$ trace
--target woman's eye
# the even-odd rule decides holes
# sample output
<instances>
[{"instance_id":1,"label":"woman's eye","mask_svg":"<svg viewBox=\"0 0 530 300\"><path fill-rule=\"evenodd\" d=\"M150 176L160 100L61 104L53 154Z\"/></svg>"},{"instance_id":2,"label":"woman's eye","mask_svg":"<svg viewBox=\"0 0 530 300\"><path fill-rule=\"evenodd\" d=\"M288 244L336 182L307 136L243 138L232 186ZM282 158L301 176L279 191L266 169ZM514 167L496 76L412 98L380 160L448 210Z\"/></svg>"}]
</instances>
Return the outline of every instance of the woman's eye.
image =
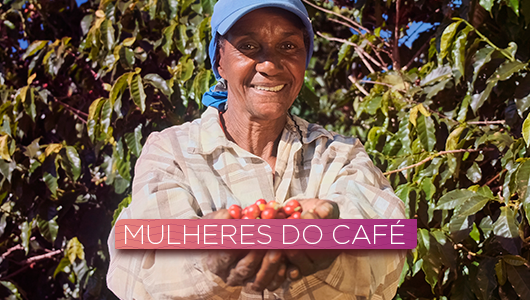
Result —
<instances>
[{"instance_id":1,"label":"woman's eye","mask_svg":"<svg viewBox=\"0 0 530 300\"><path fill-rule=\"evenodd\" d=\"M255 49L255 46L254 46L250 44L242 44L244 45L240 46L240 49L245 50L251 50Z\"/></svg>"},{"instance_id":2,"label":"woman's eye","mask_svg":"<svg viewBox=\"0 0 530 300\"><path fill-rule=\"evenodd\" d=\"M297 47L293 44L289 43L285 44L283 46L284 49L291 50L296 48Z\"/></svg>"}]
</instances>

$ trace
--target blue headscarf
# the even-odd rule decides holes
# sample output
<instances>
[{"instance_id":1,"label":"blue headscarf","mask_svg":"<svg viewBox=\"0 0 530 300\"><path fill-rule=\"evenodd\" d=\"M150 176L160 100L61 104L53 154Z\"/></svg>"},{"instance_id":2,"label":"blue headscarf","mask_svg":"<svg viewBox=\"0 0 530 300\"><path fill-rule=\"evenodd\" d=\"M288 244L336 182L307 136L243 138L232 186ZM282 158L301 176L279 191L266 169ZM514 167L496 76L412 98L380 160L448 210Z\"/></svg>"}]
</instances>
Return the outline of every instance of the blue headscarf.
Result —
<instances>
[{"instance_id":1,"label":"blue headscarf","mask_svg":"<svg viewBox=\"0 0 530 300\"><path fill-rule=\"evenodd\" d=\"M203 95L202 102L204 105L214 107L221 111L226 110L227 92L227 83L219 74L217 68L216 56L217 46L217 34L224 35L241 17L250 12L257 9L267 7L274 7L284 9L298 16L304 25L309 36L310 44L307 52L306 67L307 67L313 52L313 39L314 35L310 20L306 9L300 0L219 0L215 5L211 21L212 35L212 39L209 45L209 54L212 68L218 83Z\"/></svg>"}]
</instances>

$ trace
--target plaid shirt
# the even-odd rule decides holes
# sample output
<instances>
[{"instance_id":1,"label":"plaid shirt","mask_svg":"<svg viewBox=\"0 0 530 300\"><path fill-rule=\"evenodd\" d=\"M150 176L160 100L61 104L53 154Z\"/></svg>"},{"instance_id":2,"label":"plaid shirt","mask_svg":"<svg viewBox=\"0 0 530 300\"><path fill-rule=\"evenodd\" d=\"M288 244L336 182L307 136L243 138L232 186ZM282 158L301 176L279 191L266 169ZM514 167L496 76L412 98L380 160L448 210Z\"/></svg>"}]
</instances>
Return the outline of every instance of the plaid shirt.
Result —
<instances>
[{"instance_id":1,"label":"plaid shirt","mask_svg":"<svg viewBox=\"0 0 530 300\"><path fill-rule=\"evenodd\" d=\"M227 139L220 125L218 110L209 107L200 119L150 135L136 164L131 205L121 213L120 219L146 219L199 218L211 212L237 204L243 207L250 205L257 199L275 200L282 203L292 199L317 198L335 201L339 206L341 219L378 218L405 218L403 202L395 196L387 180L373 164L358 139L332 133L319 126L295 117L288 119L280 140L274 174L269 164L259 157L246 151ZM176 250L114 250L114 229L109 238L111 259L107 279L109 288L122 299L262 299L262 294L245 287L229 287L205 266L207 252L199 250L188 251ZM284 286L273 292L264 291L263 299L392 299L396 291L405 256L405 251L352 251L341 253L329 268L295 282L286 282Z\"/></svg>"}]
</instances>

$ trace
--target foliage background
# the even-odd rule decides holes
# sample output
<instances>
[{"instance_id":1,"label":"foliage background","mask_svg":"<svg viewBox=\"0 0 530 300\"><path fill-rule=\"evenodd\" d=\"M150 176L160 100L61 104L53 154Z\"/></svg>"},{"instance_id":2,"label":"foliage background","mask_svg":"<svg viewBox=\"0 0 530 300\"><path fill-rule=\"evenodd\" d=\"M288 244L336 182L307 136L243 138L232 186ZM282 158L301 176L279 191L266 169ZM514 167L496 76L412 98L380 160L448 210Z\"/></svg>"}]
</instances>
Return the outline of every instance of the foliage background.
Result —
<instances>
[{"instance_id":1,"label":"foliage background","mask_svg":"<svg viewBox=\"0 0 530 300\"><path fill-rule=\"evenodd\" d=\"M409 253L396 299L530 299L530 195L529 122L530 92L530 0L337 0L330 2L312 0L306 3L317 34L314 57L306 74L306 82L292 112L341 133L360 137L373 160L387 175L398 195L406 204L408 217L418 219L418 248ZM214 0L90 0L80 5L70 0L3 0L0 7L0 296L10 299L114 299L104 280L108 263L107 240L113 218L130 200L130 184L136 160L148 133L197 118L201 111L200 96L215 81L206 55Z\"/></svg>"}]
</instances>

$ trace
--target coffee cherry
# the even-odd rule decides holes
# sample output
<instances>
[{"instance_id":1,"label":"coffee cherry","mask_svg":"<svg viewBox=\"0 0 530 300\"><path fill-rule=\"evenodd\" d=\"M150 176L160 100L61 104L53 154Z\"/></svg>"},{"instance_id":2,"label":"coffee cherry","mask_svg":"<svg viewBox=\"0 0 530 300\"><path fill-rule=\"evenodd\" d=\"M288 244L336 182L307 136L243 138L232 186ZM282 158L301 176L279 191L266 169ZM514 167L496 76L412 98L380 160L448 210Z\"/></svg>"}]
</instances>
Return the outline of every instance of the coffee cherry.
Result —
<instances>
[{"instance_id":1,"label":"coffee cherry","mask_svg":"<svg viewBox=\"0 0 530 300\"><path fill-rule=\"evenodd\" d=\"M229 212L230 216L234 219L240 219L242 215L242 210L240 206L235 204L229 207Z\"/></svg>"},{"instance_id":2,"label":"coffee cherry","mask_svg":"<svg viewBox=\"0 0 530 300\"><path fill-rule=\"evenodd\" d=\"M261 211L258 205L254 204L253 204L248 207L247 208L247 212L248 213L244 214L250 217L248 218L255 219L260 216L261 212Z\"/></svg>"},{"instance_id":3,"label":"coffee cherry","mask_svg":"<svg viewBox=\"0 0 530 300\"><path fill-rule=\"evenodd\" d=\"M301 212L297 211L298 212L294 212L290 217L289 215L288 219L301 219Z\"/></svg>"},{"instance_id":4,"label":"coffee cherry","mask_svg":"<svg viewBox=\"0 0 530 300\"><path fill-rule=\"evenodd\" d=\"M270 208L267 208L263 211L261 213L261 218L264 219L275 219L277 216L277 211L275 209L268 207Z\"/></svg>"}]
</instances>

